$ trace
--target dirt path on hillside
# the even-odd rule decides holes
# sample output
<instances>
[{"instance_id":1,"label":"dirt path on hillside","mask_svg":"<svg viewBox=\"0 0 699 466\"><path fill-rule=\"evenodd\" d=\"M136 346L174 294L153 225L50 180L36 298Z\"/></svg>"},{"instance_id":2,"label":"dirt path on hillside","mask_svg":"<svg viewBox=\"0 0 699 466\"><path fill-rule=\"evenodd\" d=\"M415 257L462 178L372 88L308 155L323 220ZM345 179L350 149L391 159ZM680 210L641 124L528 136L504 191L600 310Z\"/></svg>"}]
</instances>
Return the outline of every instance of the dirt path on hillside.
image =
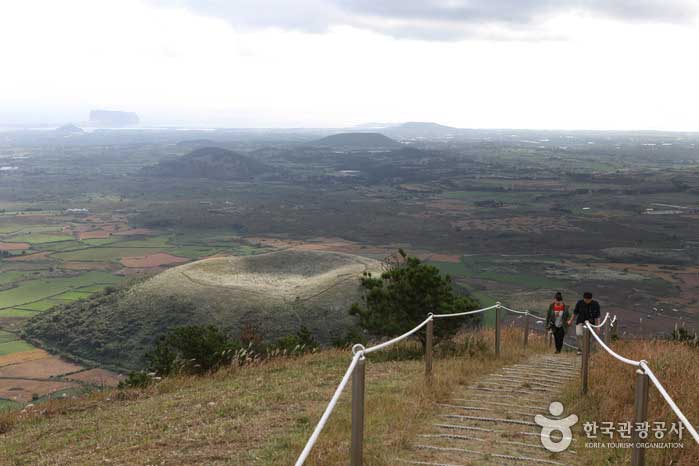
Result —
<instances>
[{"instance_id":1,"label":"dirt path on hillside","mask_svg":"<svg viewBox=\"0 0 699 466\"><path fill-rule=\"evenodd\" d=\"M400 463L433 466L502 465L577 465L575 439L568 449L560 453L553 453L544 448L541 441L541 428L533 418L538 414L554 419L564 418L571 414L565 410L561 416L552 416L549 411L550 403L561 400L560 393L564 385L578 376L580 359L572 353L536 355L521 363L504 367L469 386L454 393L449 402L436 404L436 416L425 425L425 430L412 441L412 456L400 458ZM554 441L561 439L552 434Z\"/></svg>"}]
</instances>

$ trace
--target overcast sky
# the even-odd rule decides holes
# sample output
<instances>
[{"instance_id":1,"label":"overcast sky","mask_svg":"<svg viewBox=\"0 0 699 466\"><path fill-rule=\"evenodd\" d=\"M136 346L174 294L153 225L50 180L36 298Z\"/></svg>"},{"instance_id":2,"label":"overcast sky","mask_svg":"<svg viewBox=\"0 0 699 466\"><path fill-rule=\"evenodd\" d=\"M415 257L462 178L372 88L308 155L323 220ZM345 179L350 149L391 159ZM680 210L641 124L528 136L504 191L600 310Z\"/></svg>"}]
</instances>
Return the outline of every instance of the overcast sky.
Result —
<instances>
[{"instance_id":1,"label":"overcast sky","mask_svg":"<svg viewBox=\"0 0 699 466\"><path fill-rule=\"evenodd\" d=\"M253 127L338 127L370 122L431 121L465 128L653 129L699 131L699 59L699 1L690 0L159 0L2 0L0 6L0 124L84 122L90 109L100 108L136 111L146 124Z\"/></svg>"}]
</instances>

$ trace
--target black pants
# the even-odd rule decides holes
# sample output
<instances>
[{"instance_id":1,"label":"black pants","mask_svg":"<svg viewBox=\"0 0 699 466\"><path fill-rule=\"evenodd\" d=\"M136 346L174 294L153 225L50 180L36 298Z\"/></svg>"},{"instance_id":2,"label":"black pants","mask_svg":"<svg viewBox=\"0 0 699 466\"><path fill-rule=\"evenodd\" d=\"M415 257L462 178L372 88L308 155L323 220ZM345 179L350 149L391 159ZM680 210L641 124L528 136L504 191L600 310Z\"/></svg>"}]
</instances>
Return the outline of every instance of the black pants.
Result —
<instances>
[{"instance_id":1,"label":"black pants","mask_svg":"<svg viewBox=\"0 0 699 466\"><path fill-rule=\"evenodd\" d=\"M552 329L553 334L555 342L556 351L559 352L562 350L564 338L565 336L565 332L564 328L560 327L555 327L555 325Z\"/></svg>"}]
</instances>

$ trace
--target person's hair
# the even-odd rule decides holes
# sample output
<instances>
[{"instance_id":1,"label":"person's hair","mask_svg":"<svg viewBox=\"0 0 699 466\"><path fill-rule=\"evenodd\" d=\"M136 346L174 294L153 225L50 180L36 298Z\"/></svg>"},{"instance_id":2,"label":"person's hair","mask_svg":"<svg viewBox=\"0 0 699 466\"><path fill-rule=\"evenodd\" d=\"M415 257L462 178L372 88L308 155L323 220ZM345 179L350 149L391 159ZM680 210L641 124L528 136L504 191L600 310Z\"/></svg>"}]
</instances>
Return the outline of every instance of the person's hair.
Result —
<instances>
[{"instance_id":1,"label":"person's hair","mask_svg":"<svg viewBox=\"0 0 699 466\"><path fill-rule=\"evenodd\" d=\"M593 297L592 293L588 291L589 292L584 292L583 297L585 299L591 299Z\"/></svg>"},{"instance_id":2,"label":"person's hair","mask_svg":"<svg viewBox=\"0 0 699 466\"><path fill-rule=\"evenodd\" d=\"M554 295L554 299L561 301L563 300L562 295L562 293L560 292L556 292L555 297Z\"/></svg>"}]
</instances>

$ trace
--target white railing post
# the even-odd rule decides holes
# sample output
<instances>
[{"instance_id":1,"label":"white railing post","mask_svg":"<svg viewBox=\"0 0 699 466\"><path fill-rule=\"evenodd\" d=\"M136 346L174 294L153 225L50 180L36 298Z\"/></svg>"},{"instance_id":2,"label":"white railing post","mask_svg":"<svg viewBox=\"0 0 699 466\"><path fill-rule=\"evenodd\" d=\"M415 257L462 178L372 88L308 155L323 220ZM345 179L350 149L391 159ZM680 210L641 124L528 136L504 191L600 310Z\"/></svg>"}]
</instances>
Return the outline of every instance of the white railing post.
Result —
<instances>
[{"instance_id":1,"label":"white railing post","mask_svg":"<svg viewBox=\"0 0 699 466\"><path fill-rule=\"evenodd\" d=\"M426 326L425 351L425 374L428 379L431 377L432 368L433 352L433 344L434 324L434 320L429 320Z\"/></svg>"},{"instance_id":2,"label":"white railing post","mask_svg":"<svg viewBox=\"0 0 699 466\"><path fill-rule=\"evenodd\" d=\"M366 360L363 354L359 359L353 373L352 380L352 393L351 416L352 420L351 431L351 441L350 466L363 466L363 446L365 395L365 374Z\"/></svg>"},{"instance_id":3,"label":"white railing post","mask_svg":"<svg viewBox=\"0 0 699 466\"><path fill-rule=\"evenodd\" d=\"M500 357L501 347L501 322L500 324L501 316L501 303L497 301L495 311L495 353L496 357Z\"/></svg>"},{"instance_id":4,"label":"white railing post","mask_svg":"<svg viewBox=\"0 0 699 466\"><path fill-rule=\"evenodd\" d=\"M524 327L523 344L523 348L527 348L528 341L529 327L530 322L528 321L530 320L529 311L526 311L524 318Z\"/></svg>"}]
</instances>

